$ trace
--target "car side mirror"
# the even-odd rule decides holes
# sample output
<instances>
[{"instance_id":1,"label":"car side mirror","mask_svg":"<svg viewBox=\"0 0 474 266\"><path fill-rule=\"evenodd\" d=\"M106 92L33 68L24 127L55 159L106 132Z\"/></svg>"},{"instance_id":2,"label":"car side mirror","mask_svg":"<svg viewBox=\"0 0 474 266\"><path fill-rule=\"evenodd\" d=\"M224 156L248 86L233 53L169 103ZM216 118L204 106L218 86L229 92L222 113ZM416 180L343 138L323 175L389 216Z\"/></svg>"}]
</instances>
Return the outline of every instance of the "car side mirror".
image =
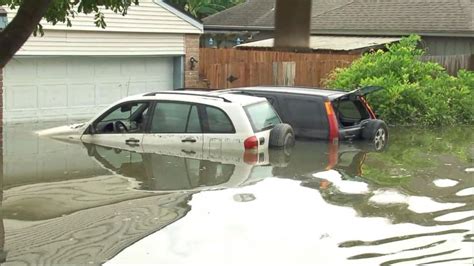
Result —
<instances>
[{"instance_id":1,"label":"car side mirror","mask_svg":"<svg viewBox=\"0 0 474 266\"><path fill-rule=\"evenodd\" d=\"M128 104L120 107L122 113L123 112L127 112L131 111L132 107L132 106Z\"/></svg>"},{"instance_id":2,"label":"car side mirror","mask_svg":"<svg viewBox=\"0 0 474 266\"><path fill-rule=\"evenodd\" d=\"M88 129L87 131L92 135L96 134L97 132L95 128L94 124L91 124Z\"/></svg>"}]
</instances>

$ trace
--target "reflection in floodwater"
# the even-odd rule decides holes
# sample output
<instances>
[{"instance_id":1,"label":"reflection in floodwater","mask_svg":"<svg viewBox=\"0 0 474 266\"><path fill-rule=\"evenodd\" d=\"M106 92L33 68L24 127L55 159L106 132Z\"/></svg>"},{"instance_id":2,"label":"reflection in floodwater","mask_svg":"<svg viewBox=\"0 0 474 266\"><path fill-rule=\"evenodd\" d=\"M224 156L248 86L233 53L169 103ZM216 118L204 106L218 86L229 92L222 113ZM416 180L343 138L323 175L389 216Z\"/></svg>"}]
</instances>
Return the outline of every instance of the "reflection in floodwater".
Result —
<instances>
[{"instance_id":1,"label":"reflection in floodwater","mask_svg":"<svg viewBox=\"0 0 474 266\"><path fill-rule=\"evenodd\" d=\"M208 153L153 149L153 153L122 150L95 145L70 144L35 137L31 128L7 127L5 134L3 190L0 235L0 259L8 264L100 264L112 259L111 263L158 262L174 263L189 259L224 263L233 254L248 254L232 260L237 262L260 261L267 253L275 261L297 261L301 263L350 263L391 265L395 264L471 262L474 257L471 247L473 242L474 174L465 170L473 167L474 157L473 129L455 129L444 132L393 130L389 151L377 154L361 143L340 143L299 141L292 150L273 150L256 153L227 153L218 149ZM211 258L201 256L215 249L215 242L207 243L206 238L234 243L231 249ZM133 251L134 246L139 246L144 255L139 259ZM248 245L237 245L240 238L254 241ZM201 248L180 250L193 243ZM271 243L259 238L262 233ZM161 253L148 252L158 247ZM157 253L158 259L146 256ZM278 241L291 241L289 246ZM196 232L196 223L202 230ZM143 247L142 243L154 243Z\"/></svg>"},{"instance_id":2,"label":"reflection in floodwater","mask_svg":"<svg viewBox=\"0 0 474 266\"><path fill-rule=\"evenodd\" d=\"M115 149L97 145L86 144L87 149L89 154L103 167L113 173L132 178L139 182L138 189L159 192L186 192L235 187L256 182L261 178L268 177L271 173L271 168L266 159L269 153L265 152L258 153L252 152L245 153L237 152L221 153L218 155L207 156L201 153L193 153L192 156L187 156L184 152L181 156L155 153L138 153L130 151ZM268 168L267 173L258 175L253 169L261 165L261 169Z\"/></svg>"},{"instance_id":3,"label":"reflection in floodwater","mask_svg":"<svg viewBox=\"0 0 474 266\"><path fill-rule=\"evenodd\" d=\"M463 242L470 241L473 232L474 208L474 195L472 191L474 184L474 175L464 170L474 159L474 142L472 130L462 129L458 131L440 132L418 136L414 134L407 135L399 134L392 140L390 152L375 155L372 161L360 153L352 157L349 167L342 167L338 164L331 168L337 171L313 173L313 179L306 174L295 177L303 181L301 185L319 190L325 200L334 205L351 207L362 217L383 217L389 219L392 224L407 223L433 227L459 224L461 228L438 233L435 228L432 234L406 235L373 241L348 241L340 244L340 248L380 245L390 242L403 241L413 238L432 236L434 238L446 234L460 234L459 240ZM426 250L429 254L385 261L382 265L391 265L397 263L422 260L426 263L447 263L457 261L474 262L474 249L466 253L470 256L464 257L455 256L460 249L429 253L429 249L444 244L447 240L443 239L427 245L408 249L402 249L394 253L364 253L348 257L351 261L395 254L415 250ZM294 152L299 156L296 165L289 171L294 173L296 169L302 169L299 165L303 160L308 161L304 165L311 164L309 157L309 152ZM426 261L425 258L452 257L450 259ZM344 190L344 184L348 184L355 192ZM310 149L309 145L299 146L304 150ZM465 139L465 143L459 143L458 139ZM443 143L444 137L449 139ZM470 225L465 229L464 224Z\"/></svg>"}]
</instances>

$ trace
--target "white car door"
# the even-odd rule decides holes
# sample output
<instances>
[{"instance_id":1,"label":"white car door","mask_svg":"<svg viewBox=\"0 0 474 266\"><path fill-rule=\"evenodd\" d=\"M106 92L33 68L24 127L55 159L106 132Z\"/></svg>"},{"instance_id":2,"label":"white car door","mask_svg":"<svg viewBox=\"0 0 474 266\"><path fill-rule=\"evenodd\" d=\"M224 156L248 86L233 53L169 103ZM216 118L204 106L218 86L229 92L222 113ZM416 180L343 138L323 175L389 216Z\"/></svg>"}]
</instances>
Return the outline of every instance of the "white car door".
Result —
<instances>
[{"instance_id":1,"label":"white car door","mask_svg":"<svg viewBox=\"0 0 474 266\"><path fill-rule=\"evenodd\" d=\"M211 106L202 106L202 110L204 137L204 151L206 158L219 159L223 156L222 153L226 151L244 151L243 139L250 136L238 134L230 118L222 109Z\"/></svg>"},{"instance_id":2,"label":"white car door","mask_svg":"<svg viewBox=\"0 0 474 266\"><path fill-rule=\"evenodd\" d=\"M133 101L119 104L111 108L92 123L81 137L82 142L95 144L103 146L117 148L131 151L142 152L142 146L143 134L147 124L147 115L151 106L151 101Z\"/></svg>"},{"instance_id":3,"label":"white car door","mask_svg":"<svg viewBox=\"0 0 474 266\"><path fill-rule=\"evenodd\" d=\"M149 153L157 153L176 156L184 156L194 158L202 158L203 141L202 126L198 109L198 105L191 103L175 101L157 101L154 105L148 129L146 134L144 134L143 141L144 152Z\"/></svg>"}]
</instances>

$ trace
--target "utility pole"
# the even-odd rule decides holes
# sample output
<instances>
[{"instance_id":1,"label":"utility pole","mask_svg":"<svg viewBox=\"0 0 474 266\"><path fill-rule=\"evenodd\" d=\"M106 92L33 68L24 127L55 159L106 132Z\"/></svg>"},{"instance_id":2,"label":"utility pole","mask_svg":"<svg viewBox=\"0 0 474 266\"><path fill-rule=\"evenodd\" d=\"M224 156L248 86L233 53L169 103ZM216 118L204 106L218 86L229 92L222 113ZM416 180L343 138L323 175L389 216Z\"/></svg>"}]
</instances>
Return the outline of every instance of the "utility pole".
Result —
<instances>
[{"instance_id":1,"label":"utility pole","mask_svg":"<svg viewBox=\"0 0 474 266\"><path fill-rule=\"evenodd\" d=\"M312 4L312 0L276 0L275 23L275 40L274 47L280 48L308 49L310 42L311 18Z\"/></svg>"}]
</instances>

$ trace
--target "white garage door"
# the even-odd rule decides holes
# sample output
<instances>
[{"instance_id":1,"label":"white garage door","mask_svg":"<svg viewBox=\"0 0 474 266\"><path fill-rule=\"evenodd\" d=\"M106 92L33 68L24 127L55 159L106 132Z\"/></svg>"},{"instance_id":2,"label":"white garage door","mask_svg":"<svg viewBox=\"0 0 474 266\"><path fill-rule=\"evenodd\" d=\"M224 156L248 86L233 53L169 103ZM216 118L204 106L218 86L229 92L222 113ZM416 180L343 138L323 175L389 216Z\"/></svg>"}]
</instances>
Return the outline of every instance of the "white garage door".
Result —
<instances>
[{"instance_id":1,"label":"white garage door","mask_svg":"<svg viewBox=\"0 0 474 266\"><path fill-rule=\"evenodd\" d=\"M4 121L9 122L54 120L73 120L79 118L89 118L113 102L126 96L150 91L169 90L173 88L173 57L135 57L131 58L119 57L63 57L56 57L14 58L4 70Z\"/></svg>"}]
</instances>

